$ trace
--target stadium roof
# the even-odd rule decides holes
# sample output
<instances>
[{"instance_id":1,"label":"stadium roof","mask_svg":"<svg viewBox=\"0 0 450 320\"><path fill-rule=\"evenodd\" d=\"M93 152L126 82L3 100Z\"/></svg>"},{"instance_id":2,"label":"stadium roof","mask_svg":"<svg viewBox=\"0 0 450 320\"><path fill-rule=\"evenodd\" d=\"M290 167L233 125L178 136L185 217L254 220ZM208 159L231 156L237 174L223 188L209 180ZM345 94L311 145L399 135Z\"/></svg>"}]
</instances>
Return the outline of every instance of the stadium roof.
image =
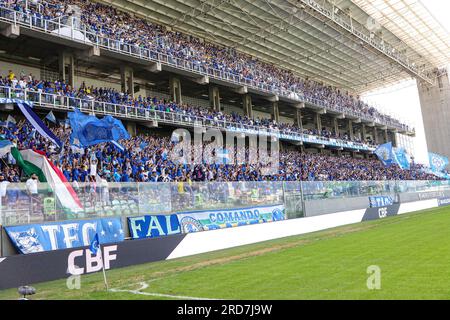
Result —
<instances>
[{"instance_id":1,"label":"stadium roof","mask_svg":"<svg viewBox=\"0 0 450 320\"><path fill-rule=\"evenodd\" d=\"M121 9L146 17L150 20L216 43L233 47L240 51L287 68L299 75L358 93L362 93L413 77L418 78L431 84L435 83L436 69L450 62L450 36L418 0L336 0L332 3L325 0L318 1L310 0L102 0L101 2L113 5Z\"/></svg>"}]
</instances>

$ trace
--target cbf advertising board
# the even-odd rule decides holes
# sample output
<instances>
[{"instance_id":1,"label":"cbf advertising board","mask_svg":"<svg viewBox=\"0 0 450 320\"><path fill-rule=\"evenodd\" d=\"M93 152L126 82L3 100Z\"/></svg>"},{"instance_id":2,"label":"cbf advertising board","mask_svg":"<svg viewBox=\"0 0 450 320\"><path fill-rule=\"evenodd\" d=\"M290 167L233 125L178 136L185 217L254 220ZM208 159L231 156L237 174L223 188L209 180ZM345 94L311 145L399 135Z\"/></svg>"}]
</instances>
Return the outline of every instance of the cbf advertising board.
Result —
<instances>
[{"instance_id":1,"label":"cbf advertising board","mask_svg":"<svg viewBox=\"0 0 450 320\"><path fill-rule=\"evenodd\" d=\"M252 207L237 209L197 211L177 214L182 232L186 233L211 230L241 226L262 223L285 220L285 210L284 205L277 205L273 206Z\"/></svg>"}]
</instances>

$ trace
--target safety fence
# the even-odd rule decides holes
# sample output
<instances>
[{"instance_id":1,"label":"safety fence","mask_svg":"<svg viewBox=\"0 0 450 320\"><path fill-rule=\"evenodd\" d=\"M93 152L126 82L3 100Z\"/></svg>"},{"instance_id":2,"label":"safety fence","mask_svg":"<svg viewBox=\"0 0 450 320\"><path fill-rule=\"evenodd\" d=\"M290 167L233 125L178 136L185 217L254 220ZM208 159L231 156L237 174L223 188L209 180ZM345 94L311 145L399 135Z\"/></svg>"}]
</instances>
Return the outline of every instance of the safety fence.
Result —
<instances>
[{"instance_id":1,"label":"safety fence","mask_svg":"<svg viewBox=\"0 0 450 320\"><path fill-rule=\"evenodd\" d=\"M76 108L87 113L105 115L110 115L116 117L136 120L155 121L153 122L188 127L196 127L214 128L219 130L251 134L256 135L275 136L282 140L308 143L315 144L322 144L326 146L347 148L357 151L375 151L376 145L339 138L331 138L303 133L300 129L298 131L289 129L277 130L279 129L234 122L213 118L196 116L183 111L175 112L159 110L155 108L146 108L127 105L110 103L96 100L92 98L81 98L66 96L58 94L46 93L41 90L14 88L0 86L0 95L1 103L13 103L18 100L25 101L36 106L64 111L72 111Z\"/></svg>"},{"instance_id":2,"label":"safety fence","mask_svg":"<svg viewBox=\"0 0 450 320\"><path fill-rule=\"evenodd\" d=\"M285 209L286 218L296 218L305 216L305 203L318 200L332 200L371 197L372 196L389 196L396 200L400 194L450 191L450 181L382 181L324 182L315 181L299 182L201 182L113 183L104 181L100 183L72 183L74 202L79 204L79 208L64 208L59 198L59 187L39 182L37 189L29 188L26 184L6 183L1 184L1 198L0 225L6 226L69 220L111 217L130 217L150 214L161 215L168 215L172 213L207 210L221 210L282 204Z\"/></svg>"}]
</instances>

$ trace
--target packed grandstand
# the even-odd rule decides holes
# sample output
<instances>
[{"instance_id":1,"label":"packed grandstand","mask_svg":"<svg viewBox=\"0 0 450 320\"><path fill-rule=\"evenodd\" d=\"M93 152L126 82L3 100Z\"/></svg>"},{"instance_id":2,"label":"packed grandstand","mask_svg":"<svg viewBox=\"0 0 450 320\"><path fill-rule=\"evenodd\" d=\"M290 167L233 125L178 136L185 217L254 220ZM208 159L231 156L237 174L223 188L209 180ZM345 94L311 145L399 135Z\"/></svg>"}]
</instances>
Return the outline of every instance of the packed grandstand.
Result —
<instances>
[{"instance_id":1,"label":"packed grandstand","mask_svg":"<svg viewBox=\"0 0 450 320\"><path fill-rule=\"evenodd\" d=\"M384 123L402 125L398 120L383 114L348 92L310 80L297 77L292 72L261 61L253 57L240 53L234 49L203 42L196 38L179 32L169 31L164 27L121 11L111 6L89 1L67 0L63 1L41 1L37 2L15 1L0 1L0 5L8 7L15 11L32 15L34 25L43 24L44 20L62 19L62 23L69 23L72 16L80 17L88 30L94 34L110 39L115 40L118 47L132 47L151 50L155 52L166 54L174 60L179 58L191 63L194 69L205 71L210 70L218 70L223 72L233 79L244 79L256 84L259 88L267 88L272 92L287 91L311 99L320 101L328 107L337 106L342 111L368 117ZM102 100L132 106L147 107L150 102L142 98L138 99L107 90L92 92L95 97L100 96ZM64 87L60 87L61 91L70 96L86 97L89 92ZM76 6L77 12L73 9L72 5ZM45 87L42 83L41 90Z\"/></svg>"},{"instance_id":2,"label":"packed grandstand","mask_svg":"<svg viewBox=\"0 0 450 320\"><path fill-rule=\"evenodd\" d=\"M432 180L440 178L425 172L423 166L414 163L408 171L395 165L387 167L375 159L365 159L318 153L301 152L288 147L282 148L279 171L277 175L263 176L258 165L234 164L176 165L165 157L175 143L167 137L150 134L140 134L128 141L121 141L126 150L120 151L111 144L102 144L75 152L69 145L70 128L64 123L50 127L65 144L64 150L55 161L69 182L89 182L89 157L94 152L100 163L99 175L112 182L202 181L269 181L398 180ZM331 107L338 106L346 113L354 113L376 119L381 122L401 125L399 121L381 113L350 93L311 80L299 78L292 73L229 48L203 42L196 38L179 32L169 31L163 26L155 24L107 5L87 1L68 0L64 1L0 1L1 6L32 16L34 25L42 24L44 20L62 19L63 23L69 21L72 16L78 16L91 32L118 41L120 46L134 46L152 50L189 61L197 68L203 70L220 70L240 79L247 79L262 87L268 87L275 92L282 90L293 92L307 98L318 100ZM20 99L27 93L31 96L36 93L59 97L66 98L71 107L80 107L79 101L99 101L115 105L131 114L133 109L168 112L186 118L192 117L204 119L212 123L223 121L239 125L249 125L259 128L264 128L354 142L374 147L378 144L368 136L364 137L336 131L327 127L308 129L271 119L253 118L235 113L227 113L185 103L181 104L159 97L134 96L129 93L106 87L96 87L84 83L76 89L65 81L50 81L38 78L32 74L16 74L11 70L2 70L0 89L2 95ZM45 151L50 159L56 153L45 139L33 131L30 125L23 121L0 129L4 137L14 142L19 149L35 149ZM20 181L23 175L20 169L15 165L13 157L9 157L6 162L0 163L3 179L12 182Z\"/></svg>"}]
</instances>

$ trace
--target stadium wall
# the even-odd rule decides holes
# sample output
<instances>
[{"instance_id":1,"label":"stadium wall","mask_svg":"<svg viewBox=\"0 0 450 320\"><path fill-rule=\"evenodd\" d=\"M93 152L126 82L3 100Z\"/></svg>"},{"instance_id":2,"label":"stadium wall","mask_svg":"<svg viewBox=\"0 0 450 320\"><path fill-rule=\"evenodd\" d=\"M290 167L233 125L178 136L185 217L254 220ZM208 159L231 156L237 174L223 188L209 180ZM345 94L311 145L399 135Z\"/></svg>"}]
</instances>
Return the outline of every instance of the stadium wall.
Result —
<instances>
[{"instance_id":1,"label":"stadium wall","mask_svg":"<svg viewBox=\"0 0 450 320\"><path fill-rule=\"evenodd\" d=\"M185 234L178 234L164 237L135 240L103 245L103 252L106 269L119 268L139 264L178 258L281 238L309 233L370 220L374 220L421 210L437 207L441 204L437 198L427 200L398 204L385 207L361 209L334 213L330 214L275 222ZM4 289L91 273L100 271L96 258L91 255L88 247L51 251L0 258L0 289Z\"/></svg>"}]
</instances>

